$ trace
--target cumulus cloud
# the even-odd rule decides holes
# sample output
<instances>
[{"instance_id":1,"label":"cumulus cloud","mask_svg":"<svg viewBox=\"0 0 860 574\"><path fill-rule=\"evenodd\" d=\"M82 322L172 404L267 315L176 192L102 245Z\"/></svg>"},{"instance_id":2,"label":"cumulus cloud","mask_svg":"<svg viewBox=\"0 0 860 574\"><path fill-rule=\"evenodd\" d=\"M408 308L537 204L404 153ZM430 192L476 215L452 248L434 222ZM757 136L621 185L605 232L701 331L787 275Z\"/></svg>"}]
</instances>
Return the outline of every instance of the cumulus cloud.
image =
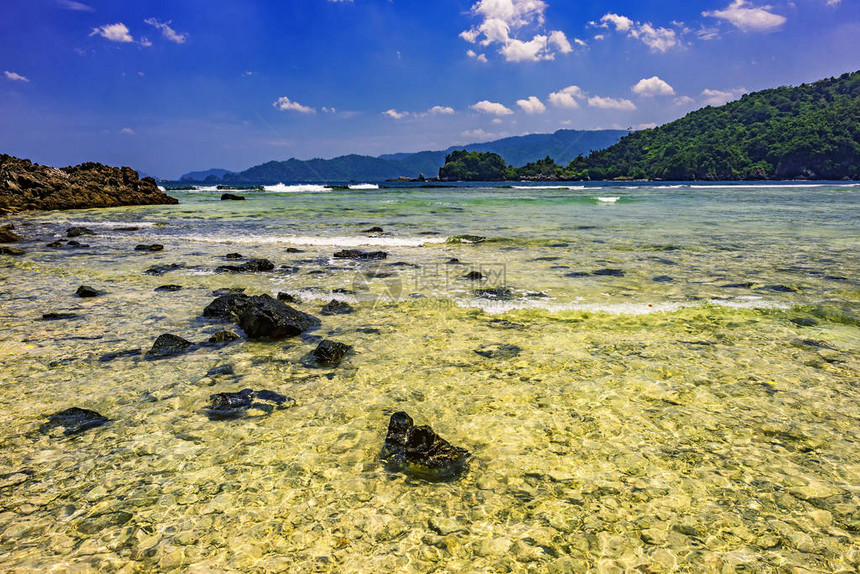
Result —
<instances>
[{"instance_id":1,"label":"cumulus cloud","mask_svg":"<svg viewBox=\"0 0 860 574\"><path fill-rule=\"evenodd\" d=\"M653 51L663 53L680 44L675 31L669 28L653 26L650 22L642 23L631 19L625 16L607 12L598 22L589 22L590 26L608 29L613 26L616 32L627 33L627 36L641 41ZM603 39L603 35L597 35L594 39Z\"/></svg>"},{"instance_id":2,"label":"cumulus cloud","mask_svg":"<svg viewBox=\"0 0 860 574\"><path fill-rule=\"evenodd\" d=\"M455 110L453 108L446 106L441 106L437 105L430 108L427 112L427 114L432 116L435 115L450 115L455 113Z\"/></svg>"},{"instance_id":3,"label":"cumulus cloud","mask_svg":"<svg viewBox=\"0 0 860 574\"><path fill-rule=\"evenodd\" d=\"M679 97L674 99L674 103L677 105L685 105L692 104L695 100L692 98L688 96L681 96Z\"/></svg>"},{"instance_id":4,"label":"cumulus cloud","mask_svg":"<svg viewBox=\"0 0 860 574\"><path fill-rule=\"evenodd\" d=\"M479 129L469 130L461 132L461 136L464 137L478 139L484 141L498 138L503 137L508 134L504 132L496 133L486 132L485 130L478 128Z\"/></svg>"},{"instance_id":5,"label":"cumulus cloud","mask_svg":"<svg viewBox=\"0 0 860 574\"><path fill-rule=\"evenodd\" d=\"M513 114L513 111L500 103L496 103L485 100L483 100L471 106L471 109L484 113L500 116Z\"/></svg>"},{"instance_id":6,"label":"cumulus cloud","mask_svg":"<svg viewBox=\"0 0 860 574\"><path fill-rule=\"evenodd\" d=\"M480 0L471 7L471 14L481 19L480 24L460 33L460 38L470 43L479 43L483 46L498 45L500 54L509 62L552 60L557 53L571 53L573 49L565 34L559 30L544 31L547 3L542 0Z\"/></svg>"},{"instance_id":7,"label":"cumulus cloud","mask_svg":"<svg viewBox=\"0 0 860 574\"><path fill-rule=\"evenodd\" d=\"M77 11L82 11L91 12L95 10L92 7L82 3L71 0L57 0L57 4L64 8L68 10Z\"/></svg>"},{"instance_id":8,"label":"cumulus cloud","mask_svg":"<svg viewBox=\"0 0 860 574\"><path fill-rule=\"evenodd\" d=\"M120 133L127 135L135 135L135 131L131 128L126 127L121 129L120 128Z\"/></svg>"},{"instance_id":9,"label":"cumulus cloud","mask_svg":"<svg viewBox=\"0 0 860 574\"><path fill-rule=\"evenodd\" d=\"M782 26L786 21L785 17L771 12L773 6L767 5L755 8L745 0L734 0L725 10L706 11L702 12L702 16L717 18L728 22L745 32L763 32L773 30Z\"/></svg>"},{"instance_id":10,"label":"cumulus cloud","mask_svg":"<svg viewBox=\"0 0 860 574\"><path fill-rule=\"evenodd\" d=\"M632 101L625 99L617 99L606 97L595 96L587 98L589 106L604 109L611 109L631 111L636 109L635 105Z\"/></svg>"},{"instance_id":11,"label":"cumulus cloud","mask_svg":"<svg viewBox=\"0 0 860 574\"><path fill-rule=\"evenodd\" d=\"M584 99L586 96L585 92L579 87L574 85L565 88L557 92L550 93L548 97L551 104L556 107L570 109L575 109L579 107L578 99Z\"/></svg>"},{"instance_id":12,"label":"cumulus cloud","mask_svg":"<svg viewBox=\"0 0 860 574\"><path fill-rule=\"evenodd\" d=\"M518 100L516 103L522 110L529 114L533 114L544 113L546 110L546 106L535 96L530 96L529 98Z\"/></svg>"},{"instance_id":13,"label":"cumulus cloud","mask_svg":"<svg viewBox=\"0 0 860 574\"><path fill-rule=\"evenodd\" d=\"M746 93L746 88L738 88L731 90L725 91L709 89L702 90L703 103L704 105L715 106L719 106L735 99Z\"/></svg>"},{"instance_id":14,"label":"cumulus cloud","mask_svg":"<svg viewBox=\"0 0 860 574\"><path fill-rule=\"evenodd\" d=\"M636 94L644 97L659 96L668 96L676 94L672 86L657 76L653 76L653 77L641 80L631 88L631 91Z\"/></svg>"},{"instance_id":15,"label":"cumulus cloud","mask_svg":"<svg viewBox=\"0 0 860 574\"><path fill-rule=\"evenodd\" d=\"M478 61L482 63L486 63L489 61L484 53L479 54L475 52L475 51L471 49L467 51L467 56Z\"/></svg>"},{"instance_id":16,"label":"cumulus cloud","mask_svg":"<svg viewBox=\"0 0 860 574\"><path fill-rule=\"evenodd\" d=\"M132 37L128 28L122 23L117 23L94 28L89 36L99 35L110 41L124 43L129 43L134 42L134 38Z\"/></svg>"},{"instance_id":17,"label":"cumulus cloud","mask_svg":"<svg viewBox=\"0 0 860 574\"><path fill-rule=\"evenodd\" d=\"M390 109L383 112L381 114L396 120L404 119L410 116L409 112L402 112L395 109Z\"/></svg>"},{"instance_id":18,"label":"cumulus cloud","mask_svg":"<svg viewBox=\"0 0 860 574\"><path fill-rule=\"evenodd\" d=\"M143 21L157 29L161 30L163 37L170 41L180 44L185 43L187 39L187 34L180 34L170 27L171 20L163 23L154 18L148 18Z\"/></svg>"},{"instance_id":19,"label":"cumulus cloud","mask_svg":"<svg viewBox=\"0 0 860 574\"><path fill-rule=\"evenodd\" d=\"M273 104L275 108L281 111L294 111L306 114L315 113L315 109L314 108L302 105L297 102L291 100L286 96L282 96L276 100Z\"/></svg>"},{"instance_id":20,"label":"cumulus cloud","mask_svg":"<svg viewBox=\"0 0 860 574\"><path fill-rule=\"evenodd\" d=\"M21 82L28 83L31 81L27 77L10 71L4 71L5 76L10 80L15 81L19 81Z\"/></svg>"}]
</instances>

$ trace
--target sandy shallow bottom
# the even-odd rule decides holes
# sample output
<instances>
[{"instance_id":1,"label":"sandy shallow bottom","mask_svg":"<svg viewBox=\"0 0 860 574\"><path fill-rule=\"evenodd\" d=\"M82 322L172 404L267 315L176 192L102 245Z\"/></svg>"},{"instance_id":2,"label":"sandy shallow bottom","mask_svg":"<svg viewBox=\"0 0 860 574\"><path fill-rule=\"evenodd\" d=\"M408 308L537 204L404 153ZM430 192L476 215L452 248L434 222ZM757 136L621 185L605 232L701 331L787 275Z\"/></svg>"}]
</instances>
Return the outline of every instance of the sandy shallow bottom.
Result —
<instances>
[{"instance_id":1,"label":"sandy shallow bottom","mask_svg":"<svg viewBox=\"0 0 860 574\"><path fill-rule=\"evenodd\" d=\"M607 247L628 276L566 284L546 268L524 267L553 248L433 245L396 252L399 258L428 266L453 255L493 264L508 262L506 280L517 288L549 290L552 305L532 308L524 294L515 306L457 296L473 289L457 283L413 283L415 275L360 280L356 266L322 262L329 246L286 256L283 245L249 244L240 249L301 267L301 272L228 276L208 272L233 245L173 242L162 254L138 254L129 249L140 238L87 240L101 249L58 252L33 243L25 257L0 259L0 570L14 572L374 572L856 572L860 566L860 347L856 291L843 281L815 305L794 292L751 305L761 295L712 299L730 261L702 262L693 254L671 273L698 277L659 290L651 282L654 252ZM203 321L199 314L219 287L245 287L248 293L291 291L303 299L297 308L315 315L332 296L352 302L354 314L323 317L322 327L304 337L275 342L241 341L154 362L131 356L101 363L104 353L148 347L165 331L199 342L228 325ZM474 455L468 473L451 483L429 483L386 471L377 460L390 414L401 409ZM210 394L247 388L272 390L296 399L296 406L268 413L253 410L239 420L211 421L203 413ZM112 422L74 437L38 432L47 415L72 406L94 409ZM321 337L348 343L355 352L338 368L312 368L304 359ZM157 278L141 274L149 265L181 260L189 267ZM606 267L569 248L556 253L572 266ZM86 301L70 296L79 284L92 284L108 293ZM520 354L491 358L476 353L501 345L516 345ZM40 321L48 311L77 312L77 319ZM235 375L208 377L209 369L231 364ZM154 286L181 283L182 291L156 294ZM662 298L628 296L652 290ZM781 270L761 282L779 282Z\"/></svg>"}]
</instances>

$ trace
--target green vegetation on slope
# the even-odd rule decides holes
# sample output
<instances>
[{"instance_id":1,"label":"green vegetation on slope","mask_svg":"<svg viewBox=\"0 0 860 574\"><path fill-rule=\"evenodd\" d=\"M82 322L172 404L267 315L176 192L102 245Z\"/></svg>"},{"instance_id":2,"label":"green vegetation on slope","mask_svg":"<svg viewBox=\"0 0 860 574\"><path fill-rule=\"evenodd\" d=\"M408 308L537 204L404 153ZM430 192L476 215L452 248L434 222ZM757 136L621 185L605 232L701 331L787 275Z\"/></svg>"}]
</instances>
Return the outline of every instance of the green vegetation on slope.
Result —
<instances>
[{"instance_id":1,"label":"green vegetation on slope","mask_svg":"<svg viewBox=\"0 0 860 574\"><path fill-rule=\"evenodd\" d=\"M860 179L860 71L796 87L781 87L745 95L741 99L719 107L708 107L691 113L681 119L656 128L632 133L610 148L574 160L565 171L575 178L590 179L611 179L620 177L678 180L778 179L802 177L818 179Z\"/></svg>"}]
</instances>

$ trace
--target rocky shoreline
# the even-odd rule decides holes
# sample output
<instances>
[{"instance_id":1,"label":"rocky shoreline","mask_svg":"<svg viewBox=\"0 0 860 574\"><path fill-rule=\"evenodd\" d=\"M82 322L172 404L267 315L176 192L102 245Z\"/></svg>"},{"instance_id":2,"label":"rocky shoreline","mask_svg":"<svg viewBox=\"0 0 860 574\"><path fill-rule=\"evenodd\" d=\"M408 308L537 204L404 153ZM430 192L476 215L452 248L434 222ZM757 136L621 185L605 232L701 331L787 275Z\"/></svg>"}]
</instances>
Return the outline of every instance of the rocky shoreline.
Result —
<instances>
[{"instance_id":1,"label":"rocky shoreline","mask_svg":"<svg viewBox=\"0 0 860 574\"><path fill-rule=\"evenodd\" d=\"M0 215L33 210L59 210L161 204L177 204L178 200L167 195L159 189L154 179L149 177L140 178L138 173L130 167L118 168L91 162L59 169L33 163L28 160L0 154Z\"/></svg>"}]
</instances>

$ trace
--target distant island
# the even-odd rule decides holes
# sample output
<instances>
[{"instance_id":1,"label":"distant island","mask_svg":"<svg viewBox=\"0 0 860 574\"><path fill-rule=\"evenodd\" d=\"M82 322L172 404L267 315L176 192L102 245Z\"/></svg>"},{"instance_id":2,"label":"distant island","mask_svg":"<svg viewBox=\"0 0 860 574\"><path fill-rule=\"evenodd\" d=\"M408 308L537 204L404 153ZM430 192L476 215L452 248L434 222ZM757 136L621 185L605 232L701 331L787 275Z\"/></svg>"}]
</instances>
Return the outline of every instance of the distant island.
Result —
<instances>
[{"instance_id":1,"label":"distant island","mask_svg":"<svg viewBox=\"0 0 860 574\"><path fill-rule=\"evenodd\" d=\"M445 163L446 156L460 147L453 146L443 151L426 151L414 153L387 154L375 157L352 154L329 159L270 161L237 173L221 169L190 172L181 176L180 181L213 184L232 184L236 185L264 182L293 182L316 183L354 181L381 181L406 176L416 178L421 174L433 177ZM469 151L500 153L510 163L520 165L550 156L566 163L581 155L605 148L617 142L629 132L618 130L599 130L593 131L559 130L550 134L535 134L511 137L489 142L470 144L461 147Z\"/></svg>"},{"instance_id":2,"label":"distant island","mask_svg":"<svg viewBox=\"0 0 860 574\"><path fill-rule=\"evenodd\" d=\"M783 87L746 94L739 100L717 107L706 107L675 121L656 128L631 133L609 148L576 158L566 164L559 165L550 157L518 167L511 166L498 154L457 150L447 155L445 165L439 170L439 179L444 181L555 180L679 180L860 179L860 71L795 87Z\"/></svg>"}]
</instances>

